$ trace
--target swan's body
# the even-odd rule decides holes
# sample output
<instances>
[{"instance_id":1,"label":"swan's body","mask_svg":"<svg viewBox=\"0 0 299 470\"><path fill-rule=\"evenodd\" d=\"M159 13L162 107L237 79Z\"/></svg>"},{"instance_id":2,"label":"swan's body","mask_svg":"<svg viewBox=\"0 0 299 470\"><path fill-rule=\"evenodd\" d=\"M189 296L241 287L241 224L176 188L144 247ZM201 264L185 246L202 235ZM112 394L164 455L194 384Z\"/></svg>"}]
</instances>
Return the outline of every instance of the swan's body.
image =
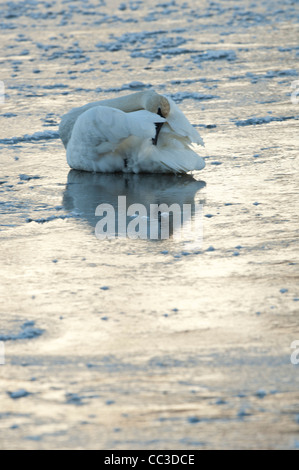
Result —
<instances>
[{"instance_id":1,"label":"swan's body","mask_svg":"<svg viewBox=\"0 0 299 470\"><path fill-rule=\"evenodd\" d=\"M70 168L92 172L129 172L138 173L147 172L152 173L185 172L204 169L205 161L193 151L190 146L192 142L203 145L203 141L198 133L171 99L164 97L153 92L141 92L115 99L92 103L83 107L74 109L63 117L60 127L60 136L67 150L67 160Z\"/></svg>"}]
</instances>

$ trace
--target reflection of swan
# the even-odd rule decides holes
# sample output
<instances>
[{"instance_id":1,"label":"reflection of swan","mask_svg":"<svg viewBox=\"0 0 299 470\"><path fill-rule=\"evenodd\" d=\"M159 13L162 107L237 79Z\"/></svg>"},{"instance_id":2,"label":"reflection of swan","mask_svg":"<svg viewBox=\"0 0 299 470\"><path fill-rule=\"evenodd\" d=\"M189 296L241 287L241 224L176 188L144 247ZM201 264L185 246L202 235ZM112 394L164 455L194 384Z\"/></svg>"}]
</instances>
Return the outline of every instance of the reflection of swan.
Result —
<instances>
[{"instance_id":1,"label":"reflection of swan","mask_svg":"<svg viewBox=\"0 0 299 470\"><path fill-rule=\"evenodd\" d=\"M172 100L152 91L145 91L110 100L92 103L83 107L74 109L67 114L63 116L60 126L60 136L67 150L67 160L70 168L92 172L157 173L185 173L189 171L204 169L205 161L193 151L189 145L193 142L203 146L203 142L199 134Z\"/></svg>"},{"instance_id":2,"label":"reflection of swan","mask_svg":"<svg viewBox=\"0 0 299 470\"><path fill-rule=\"evenodd\" d=\"M105 174L81 172L74 170L69 171L67 187L64 194L63 203L66 210L71 211L75 210L80 213L80 218L87 221L89 225L94 228L99 220L95 215L96 208L101 204L110 204L118 213L118 200L119 196L126 196L126 206L128 207L135 203L142 204L149 213L150 204L166 204L170 206L177 203L183 210L183 204L188 204L192 206L192 213L194 213L194 202L196 193L205 186L204 182L195 180L191 175L178 176L164 175ZM126 215L127 223L133 219Z\"/></svg>"}]
</instances>

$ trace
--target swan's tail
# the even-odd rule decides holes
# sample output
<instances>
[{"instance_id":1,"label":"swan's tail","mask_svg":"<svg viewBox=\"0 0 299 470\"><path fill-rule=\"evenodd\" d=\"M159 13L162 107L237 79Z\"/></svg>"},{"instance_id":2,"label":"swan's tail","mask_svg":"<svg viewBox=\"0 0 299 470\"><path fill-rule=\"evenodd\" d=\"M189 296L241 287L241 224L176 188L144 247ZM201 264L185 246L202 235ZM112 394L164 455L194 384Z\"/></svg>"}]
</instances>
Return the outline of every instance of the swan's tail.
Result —
<instances>
[{"instance_id":1,"label":"swan's tail","mask_svg":"<svg viewBox=\"0 0 299 470\"><path fill-rule=\"evenodd\" d=\"M183 137L173 133L169 127L166 124L162 129L160 141L158 147L160 163L169 170L178 173L185 173L196 170L201 170L205 167L205 163L204 159L194 152L190 146L190 142L189 137Z\"/></svg>"},{"instance_id":2,"label":"swan's tail","mask_svg":"<svg viewBox=\"0 0 299 470\"><path fill-rule=\"evenodd\" d=\"M141 171L173 173L185 173L197 170L201 170L205 167L205 163L204 159L195 153L189 145L187 138L179 137L169 133L167 130L167 126L163 127L158 142L157 146L153 145L151 141L146 141L140 142L141 146L134 146L139 149L135 154L133 145L131 156L133 163L133 171Z\"/></svg>"},{"instance_id":3,"label":"swan's tail","mask_svg":"<svg viewBox=\"0 0 299 470\"><path fill-rule=\"evenodd\" d=\"M191 149L182 152L177 150L170 151L172 152L166 151L162 151L160 156L161 164L165 166L169 170L178 173L186 173L190 171L198 170L202 170L205 166L205 162L203 158L194 153Z\"/></svg>"}]
</instances>

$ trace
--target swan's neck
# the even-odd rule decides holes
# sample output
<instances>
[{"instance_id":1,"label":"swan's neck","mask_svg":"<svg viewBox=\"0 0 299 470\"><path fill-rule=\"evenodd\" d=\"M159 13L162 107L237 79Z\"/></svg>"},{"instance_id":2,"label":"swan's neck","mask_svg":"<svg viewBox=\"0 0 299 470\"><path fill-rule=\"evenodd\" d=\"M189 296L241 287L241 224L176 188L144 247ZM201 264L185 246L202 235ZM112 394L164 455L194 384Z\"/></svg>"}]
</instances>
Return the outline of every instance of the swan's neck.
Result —
<instances>
[{"instance_id":1,"label":"swan's neck","mask_svg":"<svg viewBox=\"0 0 299 470\"><path fill-rule=\"evenodd\" d=\"M146 100L148 96L148 92L139 92L132 94L123 96L118 98L105 100L98 102L98 105L102 105L119 109L125 112L132 112L140 110L145 108L146 104Z\"/></svg>"}]
</instances>

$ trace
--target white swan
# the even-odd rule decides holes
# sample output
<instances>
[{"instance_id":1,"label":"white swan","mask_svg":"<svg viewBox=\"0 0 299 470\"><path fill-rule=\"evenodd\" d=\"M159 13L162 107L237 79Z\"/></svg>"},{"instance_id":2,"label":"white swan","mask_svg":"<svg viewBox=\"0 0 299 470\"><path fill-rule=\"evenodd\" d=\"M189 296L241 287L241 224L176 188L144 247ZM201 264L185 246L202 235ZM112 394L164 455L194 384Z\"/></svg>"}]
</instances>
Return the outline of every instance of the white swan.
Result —
<instances>
[{"instance_id":1,"label":"white swan","mask_svg":"<svg viewBox=\"0 0 299 470\"><path fill-rule=\"evenodd\" d=\"M202 170L205 166L204 160L193 151L190 146L193 142L204 146L203 141L199 134L172 100L153 91L144 91L114 99L96 102L72 110L61 118L60 135L67 152L67 161L71 168L90 172L161 173L186 173L193 170Z\"/></svg>"}]
</instances>

